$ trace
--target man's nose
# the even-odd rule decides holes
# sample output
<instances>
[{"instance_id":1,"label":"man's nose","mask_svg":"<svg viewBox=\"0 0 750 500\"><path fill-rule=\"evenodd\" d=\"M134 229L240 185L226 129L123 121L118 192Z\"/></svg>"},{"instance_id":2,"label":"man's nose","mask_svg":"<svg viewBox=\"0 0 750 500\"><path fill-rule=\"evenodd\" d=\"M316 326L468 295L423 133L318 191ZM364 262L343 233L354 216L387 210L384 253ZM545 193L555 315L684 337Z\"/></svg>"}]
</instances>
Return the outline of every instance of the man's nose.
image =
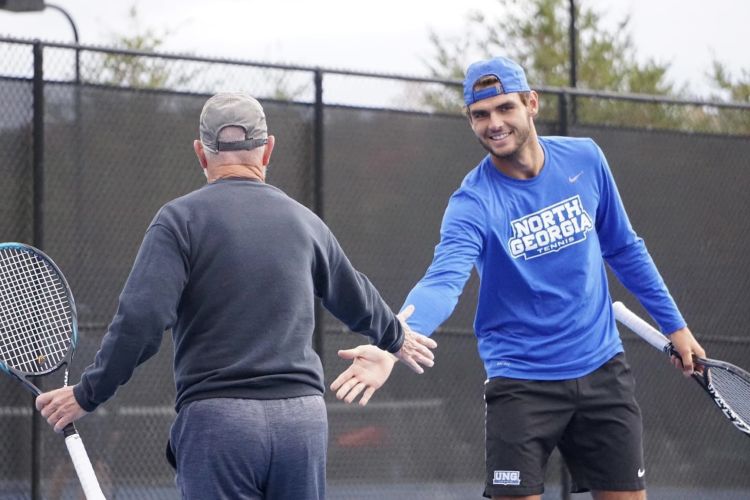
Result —
<instances>
[{"instance_id":1,"label":"man's nose","mask_svg":"<svg viewBox=\"0 0 750 500\"><path fill-rule=\"evenodd\" d=\"M496 112L492 112L490 115L490 127L494 130L502 128L504 121L503 117L500 113Z\"/></svg>"}]
</instances>

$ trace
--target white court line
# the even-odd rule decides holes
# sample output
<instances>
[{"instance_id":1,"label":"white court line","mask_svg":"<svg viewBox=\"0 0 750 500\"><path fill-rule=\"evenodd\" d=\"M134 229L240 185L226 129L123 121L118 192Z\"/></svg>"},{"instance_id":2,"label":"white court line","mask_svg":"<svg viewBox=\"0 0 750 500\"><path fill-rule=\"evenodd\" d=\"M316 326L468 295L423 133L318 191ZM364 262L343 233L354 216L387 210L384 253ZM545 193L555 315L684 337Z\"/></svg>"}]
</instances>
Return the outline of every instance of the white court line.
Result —
<instances>
[{"instance_id":1,"label":"white court line","mask_svg":"<svg viewBox=\"0 0 750 500\"><path fill-rule=\"evenodd\" d=\"M116 416L174 416L175 412L173 406L123 406L114 410L105 408L98 408L92 415L104 417L115 415ZM29 417L32 413L32 408L24 406L0 406L0 418L5 417Z\"/></svg>"},{"instance_id":2,"label":"white court line","mask_svg":"<svg viewBox=\"0 0 750 500\"><path fill-rule=\"evenodd\" d=\"M439 408L445 404L445 400L440 398L433 398L413 401L393 401L383 402L371 401L366 407L361 407L357 404L348 404L336 401L328 403L328 412L337 413L351 411L384 410L415 410ZM115 409L99 408L92 414L102 417L113 416L132 416L136 417L153 416L174 417L175 413L173 406L122 406ZM7 417L29 417L32 413L32 408L28 406L0 406L0 418Z\"/></svg>"},{"instance_id":3,"label":"white court line","mask_svg":"<svg viewBox=\"0 0 750 500\"><path fill-rule=\"evenodd\" d=\"M439 408L445 404L445 399L439 398L426 399L411 401L397 401L383 402L371 401L364 408L355 403L349 404L341 402L332 402L327 405L329 413L336 413L344 411L354 411L379 410L415 410Z\"/></svg>"}]
</instances>

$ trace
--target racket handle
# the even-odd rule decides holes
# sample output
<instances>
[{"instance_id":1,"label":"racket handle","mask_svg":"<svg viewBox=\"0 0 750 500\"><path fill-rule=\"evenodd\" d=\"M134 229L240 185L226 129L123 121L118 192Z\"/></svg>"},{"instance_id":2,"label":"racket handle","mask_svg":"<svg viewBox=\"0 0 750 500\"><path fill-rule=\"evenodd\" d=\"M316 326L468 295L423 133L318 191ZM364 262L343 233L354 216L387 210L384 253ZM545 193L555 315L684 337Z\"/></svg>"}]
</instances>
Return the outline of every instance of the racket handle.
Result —
<instances>
[{"instance_id":1,"label":"racket handle","mask_svg":"<svg viewBox=\"0 0 750 500\"><path fill-rule=\"evenodd\" d=\"M640 317L626 307L623 303L618 301L613 303L613 309L616 320L622 323L647 342L657 349L665 353L671 354L672 350L671 341L660 332Z\"/></svg>"},{"instance_id":2,"label":"racket handle","mask_svg":"<svg viewBox=\"0 0 750 500\"><path fill-rule=\"evenodd\" d=\"M87 500L106 500L104 495L100 487L94 471L82 441L73 424L69 424L64 430L65 442L84 493Z\"/></svg>"}]
</instances>

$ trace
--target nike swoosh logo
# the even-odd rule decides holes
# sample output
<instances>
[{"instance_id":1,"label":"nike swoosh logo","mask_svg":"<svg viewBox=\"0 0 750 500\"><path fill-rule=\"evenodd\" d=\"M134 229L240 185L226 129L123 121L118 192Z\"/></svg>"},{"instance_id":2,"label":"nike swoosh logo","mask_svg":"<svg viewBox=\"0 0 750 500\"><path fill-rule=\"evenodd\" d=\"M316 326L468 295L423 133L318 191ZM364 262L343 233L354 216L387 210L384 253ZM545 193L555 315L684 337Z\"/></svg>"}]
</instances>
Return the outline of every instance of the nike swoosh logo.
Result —
<instances>
[{"instance_id":1,"label":"nike swoosh logo","mask_svg":"<svg viewBox=\"0 0 750 500\"><path fill-rule=\"evenodd\" d=\"M645 474L645 470L643 469L638 469L637 474L639 478L644 476Z\"/></svg>"},{"instance_id":2,"label":"nike swoosh logo","mask_svg":"<svg viewBox=\"0 0 750 500\"><path fill-rule=\"evenodd\" d=\"M570 183L575 183L583 173L583 171L580 172L574 176L569 176L568 180L569 180Z\"/></svg>"}]
</instances>

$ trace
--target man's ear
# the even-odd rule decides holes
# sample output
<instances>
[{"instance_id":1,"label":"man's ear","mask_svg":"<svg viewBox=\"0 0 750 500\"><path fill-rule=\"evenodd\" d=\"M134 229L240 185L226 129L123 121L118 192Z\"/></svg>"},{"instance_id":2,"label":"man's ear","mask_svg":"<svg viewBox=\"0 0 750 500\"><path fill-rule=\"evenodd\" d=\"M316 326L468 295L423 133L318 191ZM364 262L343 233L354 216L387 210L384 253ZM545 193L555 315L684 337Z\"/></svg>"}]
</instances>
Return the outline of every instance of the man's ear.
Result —
<instances>
[{"instance_id":1,"label":"man's ear","mask_svg":"<svg viewBox=\"0 0 750 500\"><path fill-rule=\"evenodd\" d=\"M262 162L263 167L269 165L271 155L275 145L275 138L273 135L269 135L267 144L264 147Z\"/></svg>"},{"instance_id":2,"label":"man's ear","mask_svg":"<svg viewBox=\"0 0 750 500\"><path fill-rule=\"evenodd\" d=\"M539 97L537 91L531 90L529 94L528 108L531 116L536 117L539 111Z\"/></svg>"},{"instance_id":3,"label":"man's ear","mask_svg":"<svg viewBox=\"0 0 750 500\"><path fill-rule=\"evenodd\" d=\"M194 140L193 144L194 150L201 166L203 169L207 169L207 160L202 142L199 140Z\"/></svg>"}]
</instances>

